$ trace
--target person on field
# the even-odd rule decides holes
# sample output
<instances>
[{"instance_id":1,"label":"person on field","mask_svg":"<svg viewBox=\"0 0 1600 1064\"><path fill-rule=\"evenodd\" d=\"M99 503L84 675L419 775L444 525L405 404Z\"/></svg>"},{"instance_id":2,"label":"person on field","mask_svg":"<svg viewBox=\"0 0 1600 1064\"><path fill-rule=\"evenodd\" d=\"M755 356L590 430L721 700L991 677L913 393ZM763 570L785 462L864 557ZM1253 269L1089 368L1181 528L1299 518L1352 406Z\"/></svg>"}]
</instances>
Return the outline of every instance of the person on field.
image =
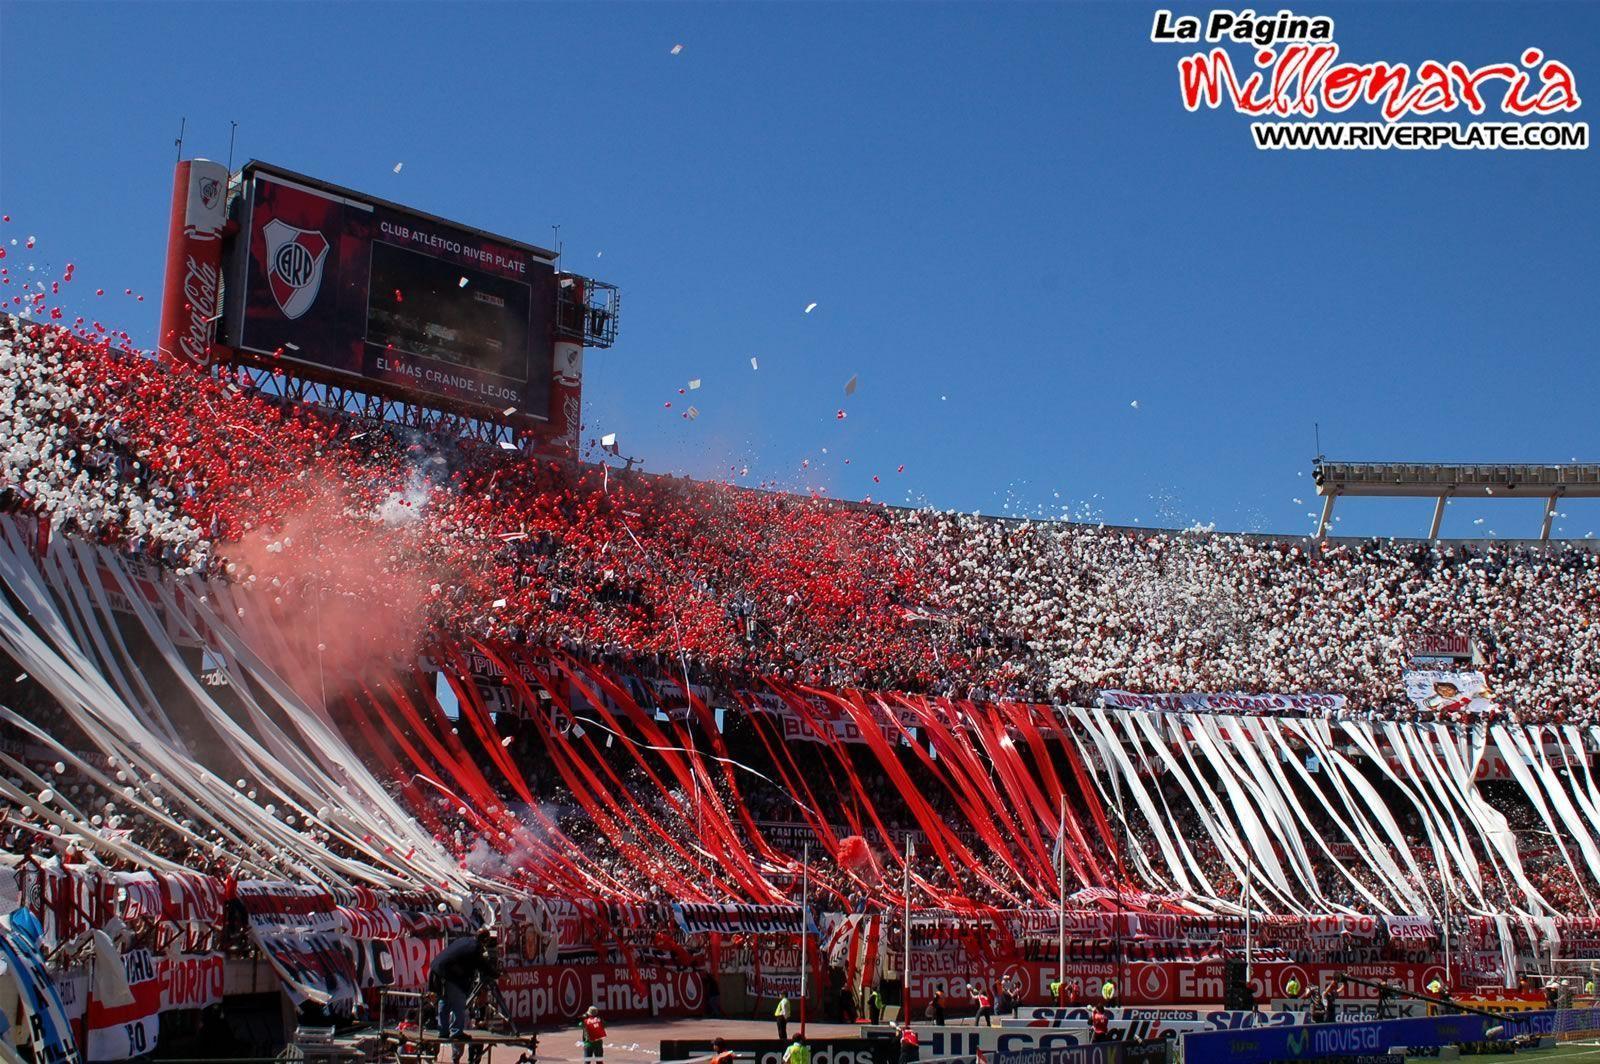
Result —
<instances>
[{"instance_id":1,"label":"person on field","mask_svg":"<svg viewBox=\"0 0 1600 1064\"><path fill-rule=\"evenodd\" d=\"M918 1059L920 1054L919 1037L909 1023L902 1022L899 1026L898 1040L900 1051L899 1060L901 1064L914 1064Z\"/></svg>"},{"instance_id":2,"label":"person on field","mask_svg":"<svg viewBox=\"0 0 1600 1064\"><path fill-rule=\"evenodd\" d=\"M1096 1003L1091 1011L1090 1020L1090 1029L1093 1042L1103 1042L1111 1040L1110 1023L1110 1015L1108 1010L1102 1003Z\"/></svg>"},{"instance_id":3,"label":"person on field","mask_svg":"<svg viewBox=\"0 0 1600 1064\"><path fill-rule=\"evenodd\" d=\"M973 1021L975 1026L981 1021L984 1026L991 1026L994 1012L992 999L986 991L969 984L968 989L969 993L974 999L977 1005Z\"/></svg>"},{"instance_id":4,"label":"person on field","mask_svg":"<svg viewBox=\"0 0 1600 1064\"><path fill-rule=\"evenodd\" d=\"M776 1026L779 1041L788 1041L787 1025L791 1014L791 1006L790 1001L786 993L781 993L773 1014Z\"/></svg>"},{"instance_id":5,"label":"person on field","mask_svg":"<svg viewBox=\"0 0 1600 1064\"><path fill-rule=\"evenodd\" d=\"M782 1058L783 1064L811 1064L811 1053L809 1048L797 1034L788 1047L784 1050Z\"/></svg>"},{"instance_id":6,"label":"person on field","mask_svg":"<svg viewBox=\"0 0 1600 1064\"><path fill-rule=\"evenodd\" d=\"M604 1040L606 1036L606 1029L597 1007L591 1005L586 1011L582 1024L582 1042L583 1056L585 1060L604 1060Z\"/></svg>"},{"instance_id":7,"label":"person on field","mask_svg":"<svg viewBox=\"0 0 1600 1064\"><path fill-rule=\"evenodd\" d=\"M1320 1024L1328 1022L1326 1014L1326 1004L1321 989L1314 984L1307 993L1307 1006L1308 1022L1312 1024Z\"/></svg>"}]
</instances>

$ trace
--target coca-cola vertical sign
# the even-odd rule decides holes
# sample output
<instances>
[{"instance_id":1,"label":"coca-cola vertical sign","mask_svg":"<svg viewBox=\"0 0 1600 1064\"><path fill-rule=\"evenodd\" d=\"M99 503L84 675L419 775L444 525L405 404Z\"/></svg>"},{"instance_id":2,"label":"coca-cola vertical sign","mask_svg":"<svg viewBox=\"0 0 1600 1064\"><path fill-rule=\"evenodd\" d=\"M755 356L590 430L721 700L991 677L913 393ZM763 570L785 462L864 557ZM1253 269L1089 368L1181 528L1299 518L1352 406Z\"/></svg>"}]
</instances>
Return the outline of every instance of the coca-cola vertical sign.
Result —
<instances>
[{"instance_id":1,"label":"coca-cola vertical sign","mask_svg":"<svg viewBox=\"0 0 1600 1064\"><path fill-rule=\"evenodd\" d=\"M583 344L558 334L553 345L551 396L549 404L549 442L555 449L575 454L579 445L581 384L583 367ZM560 284L577 310L581 332L581 317L586 301L583 277L569 276L561 279Z\"/></svg>"},{"instance_id":2,"label":"coca-cola vertical sign","mask_svg":"<svg viewBox=\"0 0 1600 1064\"><path fill-rule=\"evenodd\" d=\"M161 353L200 364L209 363L220 305L223 243L229 175L226 166L206 159L179 161L175 171L158 348Z\"/></svg>"}]
</instances>

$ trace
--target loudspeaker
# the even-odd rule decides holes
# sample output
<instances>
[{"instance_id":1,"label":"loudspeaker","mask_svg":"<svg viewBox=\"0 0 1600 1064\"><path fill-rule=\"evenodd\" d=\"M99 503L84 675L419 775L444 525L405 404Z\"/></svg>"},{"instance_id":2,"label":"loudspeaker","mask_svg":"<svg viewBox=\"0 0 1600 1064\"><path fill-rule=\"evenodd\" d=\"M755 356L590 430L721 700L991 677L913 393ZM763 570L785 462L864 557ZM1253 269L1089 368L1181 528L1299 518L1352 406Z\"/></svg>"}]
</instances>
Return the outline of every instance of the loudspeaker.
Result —
<instances>
[{"instance_id":1,"label":"loudspeaker","mask_svg":"<svg viewBox=\"0 0 1600 1064\"><path fill-rule=\"evenodd\" d=\"M1254 1008L1254 999L1246 977L1246 966L1242 961L1230 960L1225 965L1224 1006L1227 1010L1248 1011Z\"/></svg>"}]
</instances>

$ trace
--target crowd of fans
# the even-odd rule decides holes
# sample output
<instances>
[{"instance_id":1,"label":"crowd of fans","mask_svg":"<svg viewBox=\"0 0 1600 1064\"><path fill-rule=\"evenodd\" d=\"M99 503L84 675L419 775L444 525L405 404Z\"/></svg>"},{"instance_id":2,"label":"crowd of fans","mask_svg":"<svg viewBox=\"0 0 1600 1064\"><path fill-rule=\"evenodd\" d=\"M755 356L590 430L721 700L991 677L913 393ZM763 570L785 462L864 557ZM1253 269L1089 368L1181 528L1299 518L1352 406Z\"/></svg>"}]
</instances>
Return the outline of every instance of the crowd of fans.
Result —
<instances>
[{"instance_id":1,"label":"crowd of fans","mask_svg":"<svg viewBox=\"0 0 1600 1064\"><path fill-rule=\"evenodd\" d=\"M1346 696L1349 713L1420 717L1401 691L1408 639L1420 632L1466 633L1476 641L1498 700L1517 720L1594 720L1600 700L1597 556L1578 544L1540 548L1385 541L1321 543L1196 532L1154 533L1075 524L1014 522L935 511L902 511L609 470L349 419L268 400L235 379L162 364L49 326L0 320L0 504L39 516L44 527L126 545L184 571L209 572L284 595L338 593L423 618L430 629L581 647L587 654L659 659L662 668L734 683L765 675L815 684L1091 704L1103 688L1145 692L1312 692Z\"/></svg>"},{"instance_id":2,"label":"crowd of fans","mask_svg":"<svg viewBox=\"0 0 1600 1064\"><path fill-rule=\"evenodd\" d=\"M924 513L911 517L934 544L943 600L961 617L982 618L993 637L984 644L990 674L1011 678L1021 694L1043 690L1083 705L1099 690L1322 693L1345 695L1354 714L1377 710L1417 719L1431 714L1408 706L1401 692L1410 639L1420 633L1449 632L1473 636L1504 704L1521 720L1593 718L1599 700L1583 662L1600 640L1592 621L1600 588L1600 559L1579 545L1536 548L1381 540L1324 543L1196 532L1151 534L1053 524L1006 523L952 514Z\"/></svg>"},{"instance_id":3,"label":"crowd of fans","mask_svg":"<svg viewBox=\"0 0 1600 1064\"><path fill-rule=\"evenodd\" d=\"M23 508L48 518L62 529L125 541L131 550L151 549L177 567L205 558L207 544L193 520L184 516L171 488L131 451L129 434L118 420L123 404L108 400L115 392L93 378L122 364L117 359L85 359L83 345L61 330L33 328L19 335L0 317L0 505Z\"/></svg>"},{"instance_id":4,"label":"crowd of fans","mask_svg":"<svg viewBox=\"0 0 1600 1064\"><path fill-rule=\"evenodd\" d=\"M58 328L0 318L0 506L37 517L40 535L85 535L153 558L178 571L234 580L292 611L309 594L357 603L349 617L422 619L404 633L370 623L370 638L400 655L425 632L556 645L643 675L682 675L729 690L769 677L816 685L1091 704L1106 687L1137 692L1313 692L1344 696L1349 717L1437 718L1403 697L1408 639L1420 632L1466 633L1475 640L1499 701L1520 721L1596 721L1597 556L1579 545L1532 548L1386 541L1320 543L1195 532L1154 533L1065 523L1016 522L928 510L902 511L623 472L341 417L263 397L243 378L167 365ZM1001 859L982 873L929 866L929 885L989 905L1027 900ZM1528 870L1564 902L1583 903L1586 891L1564 861L1534 858ZM892 830L913 824L889 779L866 773L867 785ZM741 797L770 818L793 818L792 797L753 786ZM654 897L672 868L625 868L615 874ZM446 841L463 860L489 860L464 822ZM13 845L37 843L14 806L7 815ZM593 838L593 826L569 807L564 824L577 838ZM1195 849L1225 887L1231 876L1202 840ZM1361 892L1337 875L1326 889L1354 905ZM139 833L146 826L131 817L105 829ZM832 885L840 898L860 893L858 882ZM214 854L177 854L205 865Z\"/></svg>"}]
</instances>

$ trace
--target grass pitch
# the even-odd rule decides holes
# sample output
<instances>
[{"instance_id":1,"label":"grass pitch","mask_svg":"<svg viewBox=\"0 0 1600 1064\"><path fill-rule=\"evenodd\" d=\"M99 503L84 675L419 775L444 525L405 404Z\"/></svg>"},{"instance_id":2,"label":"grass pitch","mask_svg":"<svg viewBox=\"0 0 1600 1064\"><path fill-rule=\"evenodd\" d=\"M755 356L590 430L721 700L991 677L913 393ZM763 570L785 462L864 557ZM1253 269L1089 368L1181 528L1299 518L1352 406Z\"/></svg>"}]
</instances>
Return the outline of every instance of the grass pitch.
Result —
<instances>
[{"instance_id":1,"label":"grass pitch","mask_svg":"<svg viewBox=\"0 0 1600 1064\"><path fill-rule=\"evenodd\" d=\"M1557 1062L1561 1064L1600 1064L1600 1044L1590 1043L1561 1043L1552 1048L1541 1050L1529 1050L1518 1053L1472 1055L1462 1054L1461 1064L1543 1064ZM1437 1064L1437 1058L1415 1057L1407 1060L1422 1064L1431 1058Z\"/></svg>"}]
</instances>

